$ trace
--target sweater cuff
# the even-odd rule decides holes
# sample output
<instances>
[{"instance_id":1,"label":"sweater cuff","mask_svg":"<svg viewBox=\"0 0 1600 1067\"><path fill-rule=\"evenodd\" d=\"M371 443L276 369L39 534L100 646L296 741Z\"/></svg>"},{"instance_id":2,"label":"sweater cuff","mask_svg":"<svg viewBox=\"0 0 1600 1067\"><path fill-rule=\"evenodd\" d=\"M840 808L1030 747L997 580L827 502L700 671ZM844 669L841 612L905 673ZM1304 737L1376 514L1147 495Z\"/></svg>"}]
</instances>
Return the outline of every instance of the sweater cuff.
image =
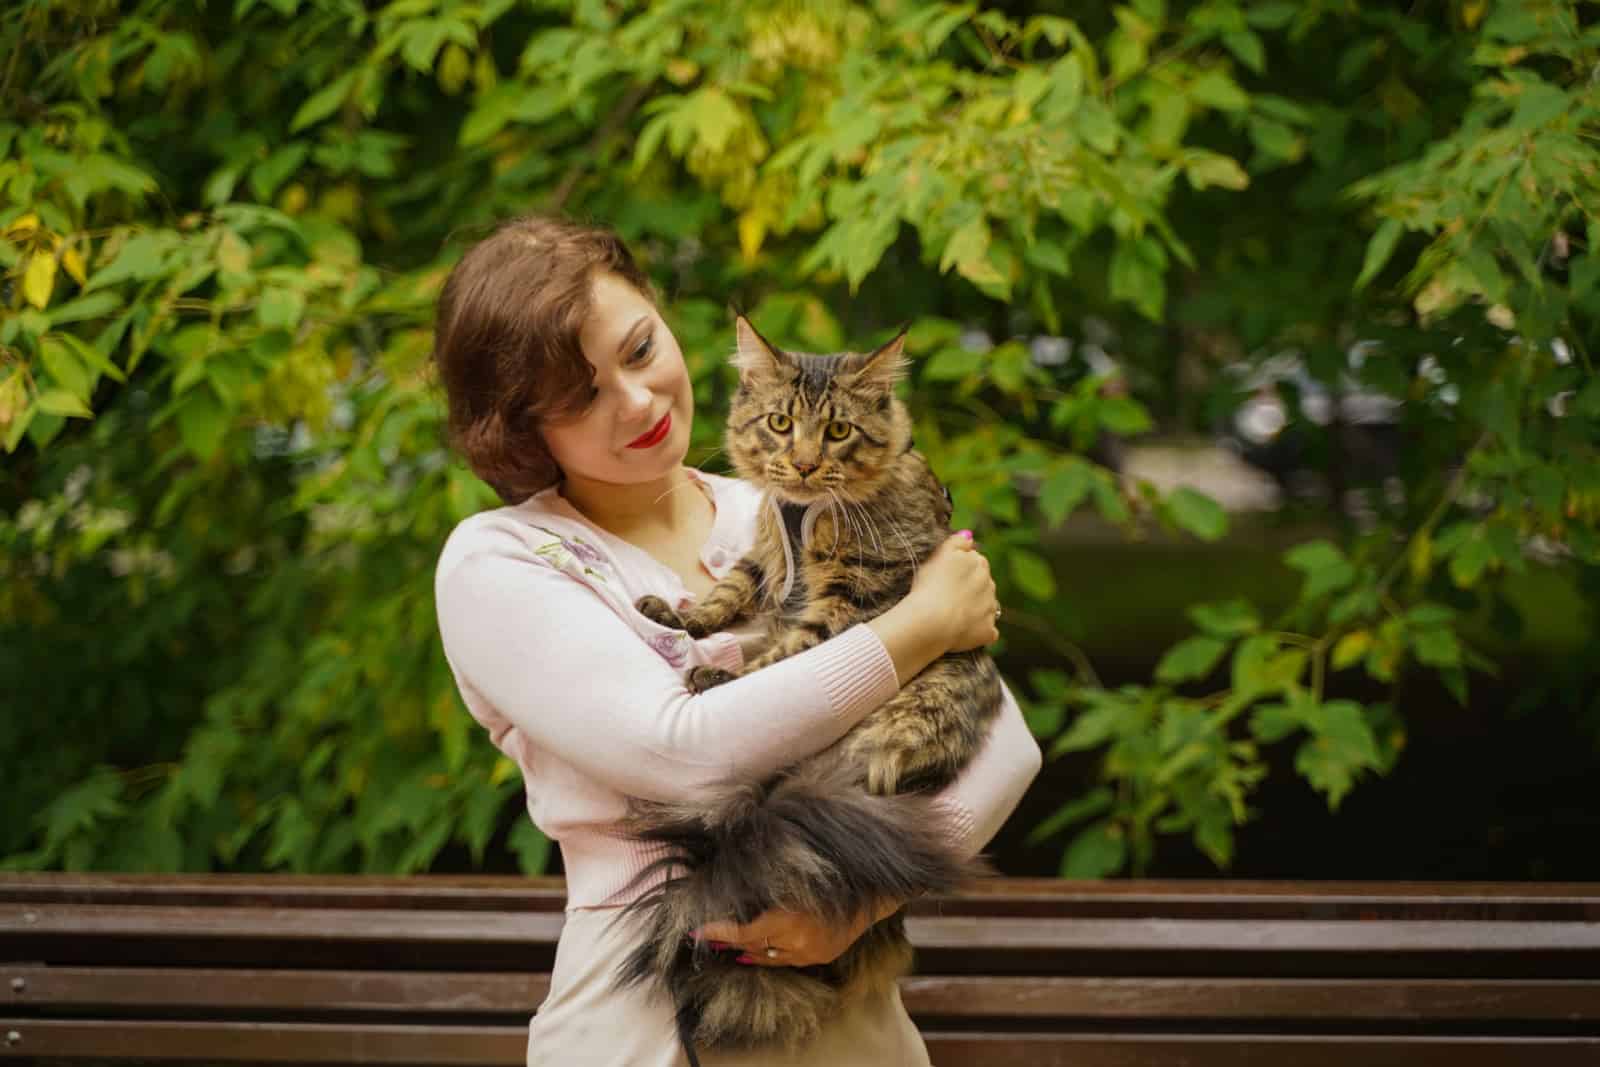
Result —
<instances>
[{"instance_id":1,"label":"sweater cuff","mask_svg":"<svg viewBox=\"0 0 1600 1067\"><path fill-rule=\"evenodd\" d=\"M707 653L711 665L736 674L744 664L743 652L738 636L730 632L719 632L704 639L708 647Z\"/></svg>"},{"instance_id":2,"label":"sweater cuff","mask_svg":"<svg viewBox=\"0 0 1600 1067\"><path fill-rule=\"evenodd\" d=\"M835 716L856 722L898 692L899 684L892 659L882 641L870 627L863 623L854 626L815 648L818 675Z\"/></svg>"},{"instance_id":3,"label":"sweater cuff","mask_svg":"<svg viewBox=\"0 0 1600 1067\"><path fill-rule=\"evenodd\" d=\"M974 840L977 824L976 816L966 805L948 796L939 796L934 799L934 806L944 823L947 839L960 854L969 858L976 855L984 844Z\"/></svg>"}]
</instances>

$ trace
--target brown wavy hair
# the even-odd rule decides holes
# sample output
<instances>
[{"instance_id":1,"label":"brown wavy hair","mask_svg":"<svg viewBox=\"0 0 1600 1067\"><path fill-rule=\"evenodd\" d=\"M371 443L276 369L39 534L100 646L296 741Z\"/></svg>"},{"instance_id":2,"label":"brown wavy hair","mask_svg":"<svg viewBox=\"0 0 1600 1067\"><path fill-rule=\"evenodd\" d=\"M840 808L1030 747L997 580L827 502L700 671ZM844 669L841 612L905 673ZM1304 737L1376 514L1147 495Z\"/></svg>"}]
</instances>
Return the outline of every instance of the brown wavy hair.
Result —
<instances>
[{"instance_id":1,"label":"brown wavy hair","mask_svg":"<svg viewBox=\"0 0 1600 1067\"><path fill-rule=\"evenodd\" d=\"M648 279L619 237L610 228L557 218L528 215L507 219L466 250L445 281L438 301L432 358L446 394L448 439L471 469L511 505L559 481L562 474L538 430L542 421L581 413L593 399L593 369L582 353L578 335L590 310L590 284L595 271L613 271L654 304L655 296Z\"/></svg>"}]
</instances>

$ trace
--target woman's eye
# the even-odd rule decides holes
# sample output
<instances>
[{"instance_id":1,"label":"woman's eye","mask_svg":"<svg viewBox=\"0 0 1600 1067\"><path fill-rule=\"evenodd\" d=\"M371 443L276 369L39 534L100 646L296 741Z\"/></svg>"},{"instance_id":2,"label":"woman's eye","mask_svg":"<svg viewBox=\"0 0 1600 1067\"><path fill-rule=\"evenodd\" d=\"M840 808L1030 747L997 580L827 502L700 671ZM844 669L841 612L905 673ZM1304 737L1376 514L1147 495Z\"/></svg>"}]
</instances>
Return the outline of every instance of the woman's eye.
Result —
<instances>
[{"instance_id":1,"label":"woman's eye","mask_svg":"<svg viewBox=\"0 0 1600 1067\"><path fill-rule=\"evenodd\" d=\"M653 335L647 335L630 356L630 363L638 363L648 359L653 350L653 346L654 342Z\"/></svg>"},{"instance_id":2,"label":"woman's eye","mask_svg":"<svg viewBox=\"0 0 1600 1067\"><path fill-rule=\"evenodd\" d=\"M787 433L791 427L791 420L788 415L780 413L773 413L768 416L767 421L769 428L778 433Z\"/></svg>"},{"instance_id":3,"label":"woman's eye","mask_svg":"<svg viewBox=\"0 0 1600 1067\"><path fill-rule=\"evenodd\" d=\"M828 438L834 440L843 440L850 436L852 426L847 422L835 420L828 424L825 431Z\"/></svg>"}]
</instances>

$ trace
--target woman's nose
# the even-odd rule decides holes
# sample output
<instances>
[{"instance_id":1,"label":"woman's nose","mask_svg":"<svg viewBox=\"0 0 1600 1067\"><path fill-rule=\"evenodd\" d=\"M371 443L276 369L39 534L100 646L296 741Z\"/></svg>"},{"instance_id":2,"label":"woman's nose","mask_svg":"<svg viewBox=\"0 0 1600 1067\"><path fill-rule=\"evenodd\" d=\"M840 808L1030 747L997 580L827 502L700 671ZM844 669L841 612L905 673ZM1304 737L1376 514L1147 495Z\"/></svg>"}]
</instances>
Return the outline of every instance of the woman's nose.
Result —
<instances>
[{"instance_id":1,"label":"woman's nose","mask_svg":"<svg viewBox=\"0 0 1600 1067\"><path fill-rule=\"evenodd\" d=\"M649 412L652 406L652 392L642 383L634 382L624 386L623 395L624 415L629 418L641 417Z\"/></svg>"}]
</instances>

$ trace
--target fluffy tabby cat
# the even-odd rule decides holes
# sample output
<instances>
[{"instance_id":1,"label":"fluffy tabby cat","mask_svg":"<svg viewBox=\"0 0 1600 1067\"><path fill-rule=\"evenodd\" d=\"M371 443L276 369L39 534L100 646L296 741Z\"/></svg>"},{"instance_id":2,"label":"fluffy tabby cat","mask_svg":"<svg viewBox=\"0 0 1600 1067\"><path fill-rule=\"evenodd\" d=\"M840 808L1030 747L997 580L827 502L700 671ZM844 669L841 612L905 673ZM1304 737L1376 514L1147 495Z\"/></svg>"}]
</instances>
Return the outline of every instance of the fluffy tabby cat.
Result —
<instances>
[{"instance_id":1,"label":"fluffy tabby cat","mask_svg":"<svg viewBox=\"0 0 1600 1067\"><path fill-rule=\"evenodd\" d=\"M644 917L647 936L618 973L619 985L660 979L673 999L685 1048L800 1044L854 997L883 991L911 965L901 914L878 923L830 965L802 968L747 966L688 938L706 922L732 917L743 923L774 906L842 923L878 901L950 889L982 868L952 851L931 808L931 793L950 782L978 749L1003 698L997 671L989 655L977 649L938 658L831 747L761 782L731 782L702 804L636 804L627 832L670 847L671 856L653 865L671 877L636 901L625 914ZM808 648L886 610L908 592L917 567L949 536L950 497L912 444L910 416L892 390L904 371L903 334L870 354L797 355L771 347L741 315L736 324L740 386L730 408L725 445L736 471L769 495L752 552L681 616L658 597L641 597L637 608L657 622L703 637L753 613L768 612L768 647L742 669L748 672ZM688 676L689 687L700 692L734 677L719 668L695 667Z\"/></svg>"}]
</instances>

